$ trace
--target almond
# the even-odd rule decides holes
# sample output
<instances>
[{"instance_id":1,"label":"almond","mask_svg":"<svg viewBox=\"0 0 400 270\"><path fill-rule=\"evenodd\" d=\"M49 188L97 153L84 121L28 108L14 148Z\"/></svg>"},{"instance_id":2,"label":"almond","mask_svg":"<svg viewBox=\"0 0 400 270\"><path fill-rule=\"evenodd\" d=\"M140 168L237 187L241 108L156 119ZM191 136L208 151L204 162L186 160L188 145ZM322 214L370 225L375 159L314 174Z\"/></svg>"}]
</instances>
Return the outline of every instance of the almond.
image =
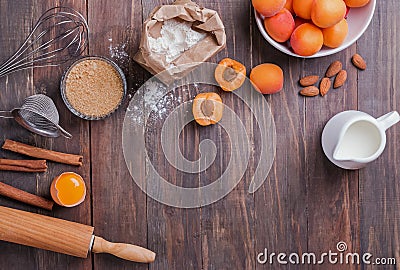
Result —
<instances>
[{"instance_id":1,"label":"almond","mask_svg":"<svg viewBox=\"0 0 400 270\"><path fill-rule=\"evenodd\" d=\"M347 79L347 74L346 70L341 70L337 75L334 81L334 88L338 88L342 86L343 86Z\"/></svg>"},{"instance_id":2,"label":"almond","mask_svg":"<svg viewBox=\"0 0 400 270\"><path fill-rule=\"evenodd\" d=\"M321 80L320 85L320 87L319 88L321 96L325 96L330 89L331 85L331 82L329 78L325 77Z\"/></svg>"},{"instance_id":3,"label":"almond","mask_svg":"<svg viewBox=\"0 0 400 270\"><path fill-rule=\"evenodd\" d=\"M305 87L313 85L319 80L319 76L315 75L312 75L308 76L301 78L299 82L301 86Z\"/></svg>"},{"instance_id":4,"label":"almond","mask_svg":"<svg viewBox=\"0 0 400 270\"><path fill-rule=\"evenodd\" d=\"M342 69L342 63L339 61L333 61L335 62L331 63L326 72L326 77L328 77L329 78L334 76L339 73Z\"/></svg>"},{"instance_id":5,"label":"almond","mask_svg":"<svg viewBox=\"0 0 400 270\"><path fill-rule=\"evenodd\" d=\"M352 58L352 62L354 66L361 70L365 70L367 66L365 60L358 54L354 54Z\"/></svg>"},{"instance_id":6,"label":"almond","mask_svg":"<svg viewBox=\"0 0 400 270\"><path fill-rule=\"evenodd\" d=\"M301 94L301 95L310 97L317 96L319 93L319 89L317 87L313 86L309 86L307 87L306 87L301 90L300 90L299 94Z\"/></svg>"}]
</instances>

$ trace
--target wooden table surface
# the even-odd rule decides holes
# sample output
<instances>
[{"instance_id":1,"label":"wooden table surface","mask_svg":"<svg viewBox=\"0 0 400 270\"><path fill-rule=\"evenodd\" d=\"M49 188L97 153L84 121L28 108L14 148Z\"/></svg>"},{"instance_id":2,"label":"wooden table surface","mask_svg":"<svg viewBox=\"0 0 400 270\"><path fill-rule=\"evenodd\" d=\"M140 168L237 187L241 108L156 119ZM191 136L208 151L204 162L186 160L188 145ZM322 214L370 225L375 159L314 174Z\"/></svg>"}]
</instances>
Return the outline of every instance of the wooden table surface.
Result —
<instances>
[{"instance_id":1,"label":"wooden table surface","mask_svg":"<svg viewBox=\"0 0 400 270\"><path fill-rule=\"evenodd\" d=\"M267 43L261 36L256 26L250 0L199 0L199 4L217 10L226 26L227 48L211 59L214 63L227 56L243 62L248 70L260 63L271 62L279 64L285 72L284 90L277 94L265 97L271 108L275 121L277 134L275 162L263 186L253 195L247 192L253 170L250 166L242 180L230 194L214 204L194 209L182 209L166 206L146 196L132 180L125 163L122 150L122 125L129 98L117 112L105 120L91 122L79 119L70 113L62 102L59 90L60 76L67 66L20 71L0 79L0 109L8 109L18 106L26 96L36 93L44 93L53 98L60 112L60 123L74 135L73 140L44 138L25 131L12 120L0 119L0 144L7 138L54 150L83 154L85 164L79 168L49 162L48 172L35 174L8 172L0 172L0 181L30 192L49 198L49 186L53 178L65 170L79 172L86 181L89 195L83 204L71 209L56 207L53 212L48 212L0 197L0 205L12 207L93 225L96 234L113 241L136 243L157 252L156 261L150 265L127 262L109 255L91 255L87 260L4 242L0 243L0 269L242 269L400 269L400 172L397 166L400 162L399 148L400 126L394 126L387 131L387 147L380 158L360 171L347 171L337 168L326 159L321 148L320 136L325 123L336 113L351 109L361 110L377 117L400 107L397 91L400 74L397 64L400 60L400 36L397 32L400 27L400 6L397 0L379 1L372 23L356 44L335 55L316 59L298 59L282 54ZM131 96L151 76L129 58L115 57L115 52L126 51L132 58L138 49L142 23L155 6L172 2L167 0L97 1L0 0L0 61L4 60L17 48L42 12L56 4L73 7L87 17L91 32L88 54L112 57L121 65L128 79L128 91ZM336 243L344 240L350 252L371 253L376 257L397 258L398 266L354 265L280 265L276 263L264 265L257 263L257 255L262 251L292 253L336 251ZM330 91L326 97L306 98L298 95L298 79L303 75L324 73L328 65L335 60L341 60L348 73L348 80L342 88ZM156 125L148 143L154 143L150 156L155 167L176 184L187 184L190 179L200 179L200 183L207 183L219 177L224 169L224 152L218 151L216 164L200 175L178 173L168 165L157 143L159 132ZM198 159L198 142L207 138L214 140L219 150L227 146L230 140L220 127L201 129L194 123L189 123L180 138L183 154L190 160ZM223 99L244 119L250 115L244 104L228 93L221 93ZM364 56L368 64L367 70L359 72L350 64L350 57L357 52ZM246 126L256 150L260 142L258 129L251 124ZM24 158L1 149L0 158ZM184 95L182 88L173 95Z\"/></svg>"}]
</instances>

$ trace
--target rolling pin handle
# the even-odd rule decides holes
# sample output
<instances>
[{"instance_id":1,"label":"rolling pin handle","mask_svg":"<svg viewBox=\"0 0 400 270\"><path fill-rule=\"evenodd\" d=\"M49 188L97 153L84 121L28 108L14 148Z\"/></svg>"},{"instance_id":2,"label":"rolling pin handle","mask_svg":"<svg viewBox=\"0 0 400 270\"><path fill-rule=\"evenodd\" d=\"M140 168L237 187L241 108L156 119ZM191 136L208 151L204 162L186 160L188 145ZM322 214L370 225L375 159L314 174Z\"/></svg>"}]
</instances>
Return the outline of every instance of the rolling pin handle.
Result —
<instances>
[{"instance_id":1,"label":"rolling pin handle","mask_svg":"<svg viewBox=\"0 0 400 270\"><path fill-rule=\"evenodd\" d=\"M93 253L108 253L123 259L143 263L150 263L154 261L156 254L149 250L135 245L122 243L113 243L106 240L98 236L94 236L94 241L92 249Z\"/></svg>"}]
</instances>

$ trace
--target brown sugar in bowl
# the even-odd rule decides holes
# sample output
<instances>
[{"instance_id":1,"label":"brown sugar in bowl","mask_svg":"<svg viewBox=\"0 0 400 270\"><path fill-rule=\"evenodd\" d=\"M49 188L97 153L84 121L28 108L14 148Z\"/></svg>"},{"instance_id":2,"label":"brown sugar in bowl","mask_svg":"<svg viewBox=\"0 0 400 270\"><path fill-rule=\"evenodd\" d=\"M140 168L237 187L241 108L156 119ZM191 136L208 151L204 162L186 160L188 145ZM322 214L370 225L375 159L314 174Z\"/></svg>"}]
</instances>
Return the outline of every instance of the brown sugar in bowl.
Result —
<instances>
[{"instance_id":1,"label":"brown sugar in bowl","mask_svg":"<svg viewBox=\"0 0 400 270\"><path fill-rule=\"evenodd\" d=\"M106 58L97 56L89 56L81 58L73 63L66 71L62 77L60 89L63 101L71 112L77 116L87 120L99 120L107 117L117 110L126 95L127 87L126 79L121 69L112 61Z\"/></svg>"}]
</instances>

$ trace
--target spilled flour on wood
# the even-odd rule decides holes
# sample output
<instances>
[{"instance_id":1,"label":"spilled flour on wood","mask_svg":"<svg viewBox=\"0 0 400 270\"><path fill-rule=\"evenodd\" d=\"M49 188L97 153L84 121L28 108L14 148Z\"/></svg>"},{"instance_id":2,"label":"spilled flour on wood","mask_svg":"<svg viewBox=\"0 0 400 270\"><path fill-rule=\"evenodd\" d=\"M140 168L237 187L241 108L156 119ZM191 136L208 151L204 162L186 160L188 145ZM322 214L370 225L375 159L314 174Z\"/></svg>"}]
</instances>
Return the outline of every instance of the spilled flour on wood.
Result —
<instances>
[{"instance_id":1,"label":"spilled flour on wood","mask_svg":"<svg viewBox=\"0 0 400 270\"><path fill-rule=\"evenodd\" d=\"M165 118L176 106L182 102L182 97L174 94L173 88L168 88L162 83L154 79L153 79L145 83L140 90L143 94L143 100L130 105L127 109L127 114L129 114L133 124L143 125L145 113L150 115L148 121L154 121ZM134 98L140 98L139 96Z\"/></svg>"}]
</instances>

